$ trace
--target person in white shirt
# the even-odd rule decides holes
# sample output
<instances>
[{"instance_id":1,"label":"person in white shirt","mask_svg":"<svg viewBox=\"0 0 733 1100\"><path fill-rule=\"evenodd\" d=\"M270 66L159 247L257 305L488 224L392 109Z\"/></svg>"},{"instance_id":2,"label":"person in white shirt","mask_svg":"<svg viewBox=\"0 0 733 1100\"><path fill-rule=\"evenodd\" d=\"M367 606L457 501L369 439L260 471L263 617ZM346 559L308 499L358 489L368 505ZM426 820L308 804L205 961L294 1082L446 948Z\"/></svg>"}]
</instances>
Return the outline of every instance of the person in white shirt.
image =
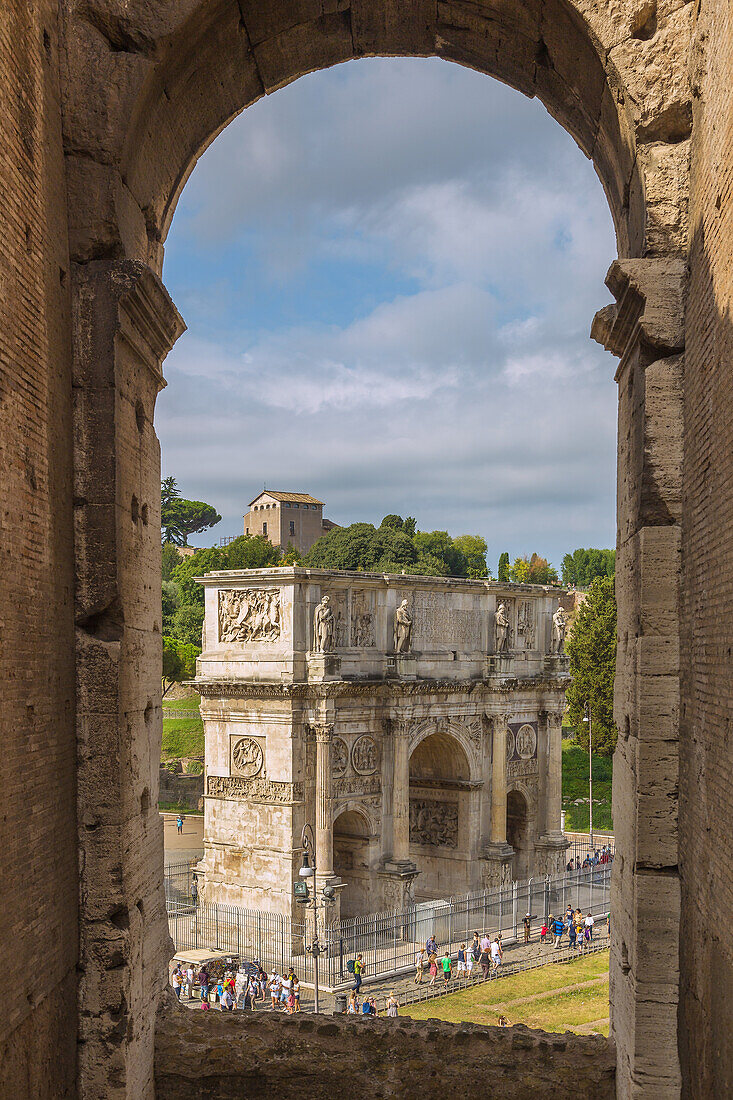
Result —
<instances>
[{"instance_id":1,"label":"person in white shirt","mask_svg":"<svg viewBox=\"0 0 733 1100\"><path fill-rule=\"evenodd\" d=\"M281 984L281 979L277 972L273 971L269 978L268 985L269 983L271 998L271 1006L273 1010L277 1008L280 996Z\"/></svg>"},{"instance_id":2,"label":"person in white shirt","mask_svg":"<svg viewBox=\"0 0 733 1100\"><path fill-rule=\"evenodd\" d=\"M186 981L188 997L189 1000L193 999L194 973L193 967L190 963L186 971Z\"/></svg>"},{"instance_id":3,"label":"person in white shirt","mask_svg":"<svg viewBox=\"0 0 733 1100\"><path fill-rule=\"evenodd\" d=\"M180 1000L181 990L183 979L180 966L176 966L171 977L171 983L174 991L178 999Z\"/></svg>"},{"instance_id":4,"label":"person in white shirt","mask_svg":"<svg viewBox=\"0 0 733 1100\"><path fill-rule=\"evenodd\" d=\"M426 954L425 949L421 947L416 955L415 962L416 972L415 977L415 981L418 985L422 983L424 964Z\"/></svg>"},{"instance_id":5,"label":"person in white shirt","mask_svg":"<svg viewBox=\"0 0 733 1100\"><path fill-rule=\"evenodd\" d=\"M501 948L498 939L492 941L490 946L492 963L494 972L496 972L501 964Z\"/></svg>"},{"instance_id":6,"label":"person in white shirt","mask_svg":"<svg viewBox=\"0 0 733 1100\"><path fill-rule=\"evenodd\" d=\"M589 931L589 937L592 942L593 936L594 919L591 913L589 912L586 917L584 922L585 926Z\"/></svg>"}]
</instances>

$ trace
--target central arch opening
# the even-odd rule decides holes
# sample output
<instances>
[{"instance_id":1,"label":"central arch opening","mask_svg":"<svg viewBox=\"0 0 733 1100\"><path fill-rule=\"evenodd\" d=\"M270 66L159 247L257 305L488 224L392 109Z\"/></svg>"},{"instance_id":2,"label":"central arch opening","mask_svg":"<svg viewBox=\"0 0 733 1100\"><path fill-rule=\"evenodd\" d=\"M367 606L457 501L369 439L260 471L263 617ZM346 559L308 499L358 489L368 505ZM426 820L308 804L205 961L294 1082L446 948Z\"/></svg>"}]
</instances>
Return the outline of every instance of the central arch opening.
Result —
<instances>
[{"instance_id":1,"label":"central arch opening","mask_svg":"<svg viewBox=\"0 0 733 1100\"><path fill-rule=\"evenodd\" d=\"M420 870L415 892L419 899L440 898L471 890L474 877L469 842L469 815L475 812L469 761L461 744L449 734L439 732L427 736L412 752L409 765L410 811L410 852L412 860Z\"/></svg>"}]
</instances>

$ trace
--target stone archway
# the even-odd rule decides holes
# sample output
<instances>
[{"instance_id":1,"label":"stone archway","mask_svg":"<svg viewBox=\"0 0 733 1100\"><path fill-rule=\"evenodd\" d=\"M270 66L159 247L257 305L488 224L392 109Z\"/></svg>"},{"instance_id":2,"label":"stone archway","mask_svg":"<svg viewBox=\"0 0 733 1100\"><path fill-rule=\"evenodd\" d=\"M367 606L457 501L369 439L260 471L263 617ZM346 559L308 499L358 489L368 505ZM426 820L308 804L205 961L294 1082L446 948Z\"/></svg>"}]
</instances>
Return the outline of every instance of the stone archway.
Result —
<instances>
[{"instance_id":1,"label":"stone archway","mask_svg":"<svg viewBox=\"0 0 733 1100\"><path fill-rule=\"evenodd\" d=\"M527 800L523 793L516 789L508 790L507 797L506 828L507 843L514 849L513 864L513 879L518 880L525 880L529 877L530 855L530 835L529 808Z\"/></svg>"},{"instance_id":2,"label":"stone archway","mask_svg":"<svg viewBox=\"0 0 733 1100\"><path fill-rule=\"evenodd\" d=\"M664 1035L663 1088L678 1079L676 1042L678 915L677 801L678 671L673 663L638 660L645 639L665 638L664 653L677 650L681 499L681 421L691 108L686 66L692 4L666 10L595 0L552 0L526 4L361 0L333 7L282 0L190 0L186 4L91 0L86 5L65 5L63 127L73 301L74 437L78 766L78 836L81 853L82 1077L90 1079L112 1049L119 1051L120 1079L143 1095L152 1055L152 1013L161 989L168 939L161 888L163 850L154 825L161 624L156 620L159 452L152 422L162 360L184 325L160 283L164 243L178 197L197 158L227 122L249 104L307 72L364 55L434 55L476 68L543 102L593 160L609 201L621 257L608 274L616 304L597 316L593 334L620 357L619 474L617 719L623 730L615 795L619 824L613 957L614 989L625 1015L613 1014L621 1074L631 1082L646 1045ZM644 703L664 679L664 704L655 716L654 745L665 745L662 774L653 750L642 752ZM663 968L634 951L640 920L665 947ZM664 1025L637 1010L662 988ZM663 924L650 926L654 889L669 897ZM112 977L99 961L118 939L121 962ZM109 858L100 852L88 821L103 821ZM643 792L661 789L666 813L655 816ZM104 794L111 786L121 791L118 810L110 809ZM142 959L156 976L142 977Z\"/></svg>"},{"instance_id":3,"label":"stone archway","mask_svg":"<svg viewBox=\"0 0 733 1100\"><path fill-rule=\"evenodd\" d=\"M471 782L470 763L465 750L456 738L445 732L436 732L423 737L411 753L409 767L410 799L410 857L420 872L415 888L416 898L436 898L463 893L472 888L474 879L478 878L478 863L469 859L478 819L477 791Z\"/></svg>"},{"instance_id":4,"label":"stone archway","mask_svg":"<svg viewBox=\"0 0 733 1100\"><path fill-rule=\"evenodd\" d=\"M371 865L370 850L372 830L366 815L358 809L346 808L340 812L333 822L333 852L334 872L346 885L340 892L340 917L345 919L374 911L373 890L375 878Z\"/></svg>"}]
</instances>

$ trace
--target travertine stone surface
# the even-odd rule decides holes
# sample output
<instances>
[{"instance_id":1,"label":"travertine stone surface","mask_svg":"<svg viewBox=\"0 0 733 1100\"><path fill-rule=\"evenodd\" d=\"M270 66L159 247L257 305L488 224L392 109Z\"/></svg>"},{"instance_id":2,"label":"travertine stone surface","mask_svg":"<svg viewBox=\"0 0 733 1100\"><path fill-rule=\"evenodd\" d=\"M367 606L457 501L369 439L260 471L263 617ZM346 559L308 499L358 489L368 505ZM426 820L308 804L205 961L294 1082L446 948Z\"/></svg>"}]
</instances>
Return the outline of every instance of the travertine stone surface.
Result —
<instances>
[{"instance_id":1,"label":"travertine stone surface","mask_svg":"<svg viewBox=\"0 0 733 1100\"><path fill-rule=\"evenodd\" d=\"M556 872L562 866L565 843L559 831L560 752L549 741L543 715L563 707L568 659L556 655L551 674L545 664L560 590L538 586L296 568L224 571L199 578L205 589L207 647L196 664L206 742L205 818L202 896L208 901L297 913L290 882L297 874L300 831L307 820L315 825L318 875L340 875L348 885L339 895L342 917L389 908L408 883L414 898L435 898L477 889L490 880ZM499 606L506 608L506 648L498 672L493 668L494 620ZM237 764L235 747L247 744L253 772L246 775ZM278 631L270 629L270 609L278 607ZM358 867L349 852L361 840ZM369 607L370 631L364 631L364 608ZM339 621L353 629L335 630L334 607ZM331 654L308 651L309 646L332 648ZM514 833L507 835L509 800ZM554 820L550 847L545 821ZM395 653L394 646L410 644L409 652Z\"/></svg>"},{"instance_id":2,"label":"travertine stone surface","mask_svg":"<svg viewBox=\"0 0 733 1100\"><path fill-rule=\"evenodd\" d=\"M436 1020L412 1021L406 1016L363 1020L340 1016L280 1016L272 1013L234 1014L187 1012L168 998L157 1019L155 1065L156 1100L230 1100L231 1096L271 1095L312 1100L331 1100L347 1086L349 1095L356 1098L393 1098L437 1100L462 1094L499 1100L575 1100L579 1096L600 1100L613 1100L615 1071L612 1047L602 1037L550 1034L520 1026L513 1029L482 1027L468 1023L452 1026Z\"/></svg>"},{"instance_id":3,"label":"travertine stone surface","mask_svg":"<svg viewBox=\"0 0 733 1100\"><path fill-rule=\"evenodd\" d=\"M16 944L17 983L0 1023L0 1073L16 1095L151 1096L152 1008L165 936L160 890L162 850L154 812L160 720L156 682L159 655L158 454L152 427L155 371L177 332L175 323L148 324L144 275L122 309L119 281L131 278L127 260L146 264L154 281L177 200L196 159L229 119L270 89L313 69L370 53L436 55L472 66L540 99L592 159L608 196L621 258L608 277L617 305L600 313L593 331L620 356L618 547L619 650L615 713L621 737L617 759L612 1010L621 1097L721 1096L733 1091L730 939L710 928L710 916L733 908L725 829L731 814L731 585L731 371L733 35L728 4L715 0L439 0L11 0L0 5L0 102L3 118L0 367L0 450L4 570L0 570L4 839L3 941ZM284 806L301 790L293 778L217 776L217 785ZM395 660L407 708L419 674L415 656ZM324 685L342 678L338 657L319 655L312 668ZM378 652L388 648L361 611L358 646ZM489 655L484 673L496 689L505 677L504 658ZM78 972L80 1024L71 1017L69 992ZM72 348L86 356L88 372L72 377ZM501 865L502 852L486 851L487 875ZM486 792L475 809L488 836ZM353 779L344 771L333 785L344 795ZM658 938L660 959L647 952L649 930ZM302 721L303 704L279 700ZM72 643L76 589L77 647Z\"/></svg>"}]
</instances>

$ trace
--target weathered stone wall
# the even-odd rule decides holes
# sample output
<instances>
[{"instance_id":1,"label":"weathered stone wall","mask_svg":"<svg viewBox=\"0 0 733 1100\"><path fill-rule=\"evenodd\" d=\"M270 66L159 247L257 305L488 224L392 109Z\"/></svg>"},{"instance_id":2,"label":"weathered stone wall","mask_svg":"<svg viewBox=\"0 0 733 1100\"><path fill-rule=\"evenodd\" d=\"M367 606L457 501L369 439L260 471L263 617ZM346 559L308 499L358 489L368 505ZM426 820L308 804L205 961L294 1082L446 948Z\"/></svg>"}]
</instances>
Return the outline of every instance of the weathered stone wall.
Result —
<instances>
[{"instance_id":1,"label":"weathered stone wall","mask_svg":"<svg viewBox=\"0 0 733 1100\"><path fill-rule=\"evenodd\" d=\"M77 870L74 703L70 314L70 284L61 130L57 4L51 0L4 0L0 7L0 390L0 756L2 881L0 887L0 937L10 966L0 1024L0 1096L55 1097L72 1096L76 1077Z\"/></svg>"},{"instance_id":2,"label":"weathered stone wall","mask_svg":"<svg viewBox=\"0 0 733 1100\"><path fill-rule=\"evenodd\" d=\"M170 1001L171 993L157 1020L155 1066L156 1100L229 1100L234 1096L270 1096L330 1100L345 1093L355 1100L442 1100L451 1096L489 1097L493 1100L566 1100L611 1100L615 1096L613 1047L603 1038L548 1034L521 1027L510 1029L462 1024L454 1027L434 1020L412 1022L409 1018L285 1017L270 1013L234 1014L191 1012Z\"/></svg>"},{"instance_id":3,"label":"weathered stone wall","mask_svg":"<svg viewBox=\"0 0 733 1100\"><path fill-rule=\"evenodd\" d=\"M702 1098L733 1095L733 943L722 925L733 910L733 873L728 835L733 811L733 588L733 298L733 13L729 2L701 0L691 69L695 114L692 175L690 291L687 318L687 367L685 377L685 448L683 494L682 592L683 608L680 791L680 861L682 882L680 1048L685 1096Z\"/></svg>"}]
</instances>

